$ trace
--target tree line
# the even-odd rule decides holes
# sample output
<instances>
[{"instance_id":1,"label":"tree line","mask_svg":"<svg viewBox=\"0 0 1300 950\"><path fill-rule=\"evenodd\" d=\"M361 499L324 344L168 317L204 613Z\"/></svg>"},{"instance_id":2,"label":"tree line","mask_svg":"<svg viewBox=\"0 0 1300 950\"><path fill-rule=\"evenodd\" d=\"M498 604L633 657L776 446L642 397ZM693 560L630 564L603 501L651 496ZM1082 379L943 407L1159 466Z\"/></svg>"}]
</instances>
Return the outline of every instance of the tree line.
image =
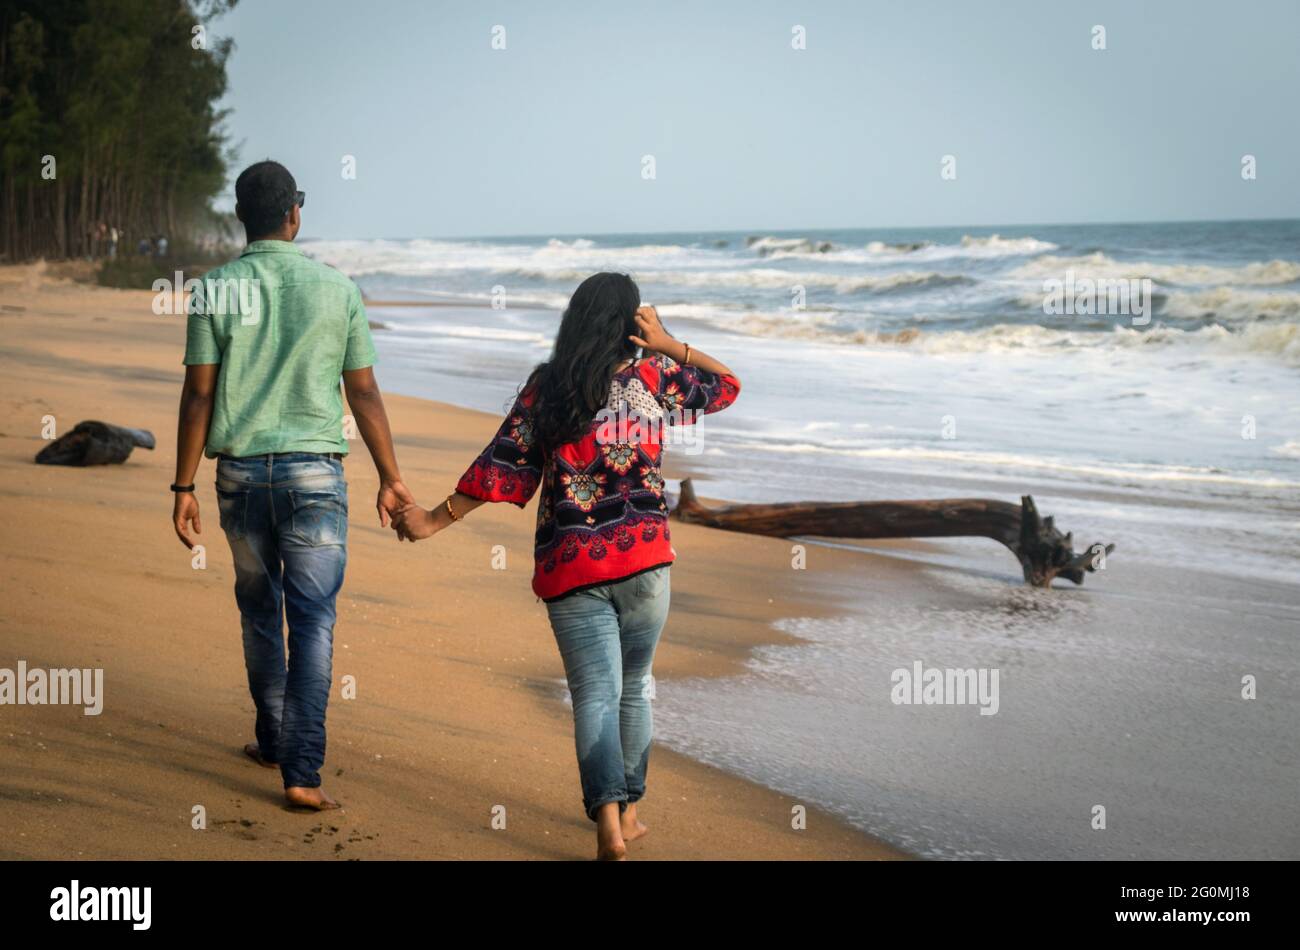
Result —
<instances>
[{"instance_id":1,"label":"tree line","mask_svg":"<svg viewBox=\"0 0 1300 950\"><path fill-rule=\"evenodd\" d=\"M223 187L230 157L219 102L227 87L226 63L234 43L209 37L207 23L235 6L236 0L4 0L0 5L0 259L103 257L119 247L130 250L141 240L165 235L170 243L199 240L218 222L209 202Z\"/></svg>"}]
</instances>

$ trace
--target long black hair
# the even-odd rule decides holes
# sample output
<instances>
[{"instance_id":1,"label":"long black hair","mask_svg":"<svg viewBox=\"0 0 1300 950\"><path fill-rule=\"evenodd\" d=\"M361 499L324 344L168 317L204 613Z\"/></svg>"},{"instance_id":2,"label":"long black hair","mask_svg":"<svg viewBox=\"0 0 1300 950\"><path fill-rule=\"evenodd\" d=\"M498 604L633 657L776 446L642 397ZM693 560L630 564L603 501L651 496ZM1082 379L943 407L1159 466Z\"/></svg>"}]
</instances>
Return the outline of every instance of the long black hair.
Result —
<instances>
[{"instance_id":1,"label":"long black hair","mask_svg":"<svg viewBox=\"0 0 1300 950\"><path fill-rule=\"evenodd\" d=\"M637 348L628 336L638 333L634 317L640 305L639 287L628 275L615 273L598 273L584 280L575 291L563 315L550 358L536 367L523 388L533 394L532 406L537 435L547 451L580 438L607 400L615 367L634 356Z\"/></svg>"}]
</instances>

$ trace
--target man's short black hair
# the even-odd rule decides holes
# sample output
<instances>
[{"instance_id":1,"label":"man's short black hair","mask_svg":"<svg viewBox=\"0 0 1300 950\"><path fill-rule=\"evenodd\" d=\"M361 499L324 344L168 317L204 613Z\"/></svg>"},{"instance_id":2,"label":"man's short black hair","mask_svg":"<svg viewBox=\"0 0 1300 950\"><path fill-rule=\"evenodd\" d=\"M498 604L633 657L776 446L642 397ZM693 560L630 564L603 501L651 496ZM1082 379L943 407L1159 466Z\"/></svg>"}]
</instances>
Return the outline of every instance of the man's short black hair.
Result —
<instances>
[{"instance_id":1,"label":"man's short black hair","mask_svg":"<svg viewBox=\"0 0 1300 950\"><path fill-rule=\"evenodd\" d=\"M275 232L281 227L294 202L297 187L293 175L282 165L270 159L248 166L238 177L235 187L237 201L249 240Z\"/></svg>"}]
</instances>

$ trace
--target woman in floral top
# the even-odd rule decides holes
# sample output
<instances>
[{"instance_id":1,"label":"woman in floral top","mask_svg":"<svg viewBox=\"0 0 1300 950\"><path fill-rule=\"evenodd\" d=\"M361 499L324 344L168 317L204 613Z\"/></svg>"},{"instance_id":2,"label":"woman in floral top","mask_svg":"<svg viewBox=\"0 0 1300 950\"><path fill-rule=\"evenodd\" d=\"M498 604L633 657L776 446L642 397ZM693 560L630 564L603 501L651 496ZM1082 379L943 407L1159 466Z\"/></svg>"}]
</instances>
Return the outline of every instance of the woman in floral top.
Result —
<instances>
[{"instance_id":1,"label":"woman in floral top","mask_svg":"<svg viewBox=\"0 0 1300 950\"><path fill-rule=\"evenodd\" d=\"M727 408L739 394L740 380L720 362L669 335L652 307L641 307L638 287L627 275L604 273L587 278L576 290L564 314L551 358L535 368L493 439L461 477L454 493L432 511L412 505L393 519L398 534L409 541L429 537L487 502L510 502L522 508L539 489L533 591L546 602L573 700L575 735L585 810L597 825L597 857L616 860L626 857L625 843L646 833L636 814L636 803L643 795L652 727L650 707L651 664L669 605L669 566L674 560L661 467L668 426L693 423L698 416Z\"/></svg>"}]
</instances>

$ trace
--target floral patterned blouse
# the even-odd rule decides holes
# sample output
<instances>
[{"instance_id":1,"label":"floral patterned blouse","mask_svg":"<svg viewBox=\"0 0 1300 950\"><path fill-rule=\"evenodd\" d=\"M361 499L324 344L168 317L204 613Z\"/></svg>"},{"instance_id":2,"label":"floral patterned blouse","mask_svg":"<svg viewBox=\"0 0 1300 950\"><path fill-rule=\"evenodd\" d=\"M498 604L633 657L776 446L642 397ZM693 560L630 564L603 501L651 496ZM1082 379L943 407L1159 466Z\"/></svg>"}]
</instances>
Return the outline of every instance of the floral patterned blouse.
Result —
<instances>
[{"instance_id":1,"label":"floral patterned blouse","mask_svg":"<svg viewBox=\"0 0 1300 950\"><path fill-rule=\"evenodd\" d=\"M585 436L547 454L537 441L530 407L533 396L524 390L491 441L460 479L456 491L485 501L514 503L522 508L541 486L536 526L533 591L548 602L587 587L611 583L673 562L675 554L671 545L661 466L664 443L672 441L667 426L693 423L697 416L723 410L737 398L740 384L733 376L710 373L658 355L635 362L614 375L606 407L592 422Z\"/></svg>"}]
</instances>

